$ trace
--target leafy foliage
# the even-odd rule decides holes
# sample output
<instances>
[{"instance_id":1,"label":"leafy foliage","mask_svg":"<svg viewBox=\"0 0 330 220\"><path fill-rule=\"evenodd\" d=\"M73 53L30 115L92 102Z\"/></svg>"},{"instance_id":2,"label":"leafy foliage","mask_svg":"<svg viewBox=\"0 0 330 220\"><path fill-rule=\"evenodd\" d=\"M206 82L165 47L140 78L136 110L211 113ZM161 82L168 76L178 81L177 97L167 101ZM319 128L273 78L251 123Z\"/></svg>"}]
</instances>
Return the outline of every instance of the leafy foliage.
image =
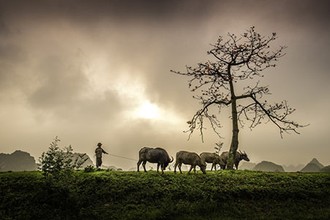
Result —
<instances>
[{"instance_id":1,"label":"leafy foliage","mask_svg":"<svg viewBox=\"0 0 330 220\"><path fill-rule=\"evenodd\" d=\"M261 72L269 68L275 67L278 60L285 55L284 51L286 47L282 46L274 49L270 46L277 38L277 34L273 33L269 36L263 36L256 31L254 26L240 35L228 33L227 38L219 37L217 41L207 53L211 59L205 62L201 62L194 66L187 66L185 71L171 71L177 74L189 77L189 88L194 94L193 98L197 99L200 103L200 107L188 122L189 130L189 138L195 130L199 130L203 142L203 131L205 128L205 121L209 121L214 132L221 138L219 129L222 127L222 121L217 117L224 108L231 107L232 136L227 167L227 169L233 169L234 158L238 148L239 142L239 123L243 128L246 124L251 129L265 122L270 122L278 127L281 136L285 133L294 132L299 134L298 129L305 126L289 119L290 115L296 110L289 106L286 100L272 104L265 99L271 94L268 86L261 85L259 79L264 76Z\"/></svg>"},{"instance_id":2,"label":"leafy foliage","mask_svg":"<svg viewBox=\"0 0 330 220\"><path fill-rule=\"evenodd\" d=\"M69 182L60 180L56 183L48 183L39 172L0 173L0 215L5 219L116 219L269 219L270 215L273 219L329 219L330 213L330 175L326 173L272 173L245 171L224 171L210 172L206 175L201 174L189 175L185 173L181 175L167 172L163 175L153 172L144 173L130 172L112 172L100 171L87 173L83 171L74 172Z\"/></svg>"},{"instance_id":3,"label":"leafy foliage","mask_svg":"<svg viewBox=\"0 0 330 220\"><path fill-rule=\"evenodd\" d=\"M287 118L296 110L288 106L287 101L271 104L267 101L266 97L271 94L268 86L261 86L258 78L264 77L262 71L276 66L276 62L285 55L284 51L286 47L281 45L278 49L272 49L271 45L277 38L277 34L273 33L269 36L263 36L256 32L255 27L252 27L241 35L230 34L229 32L227 38L220 36L217 41L207 53L211 57L210 61L198 63L196 67L187 66L185 72L173 71L171 72L190 77L189 83L189 87L192 92L197 92L193 97L200 101L202 107L198 110L190 121L188 121L190 134L197 128L203 136L203 130L204 118L209 120L215 132L220 135L218 130L221 126L216 114L211 113L211 107L216 106L220 112L222 108L232 106L232 120L238 121L243 126L248 122L251 129L265 121L270 121L279 128L280 134L291 131L298 133L297 129L303 126ZM244 99L246 102L236 103Z\"/></svg>"},{"instance_id":4,"label":"leafy foliage","mask_svg":"<svg viewBox=\"0 0 330 220\"><path fill-rule=\"evenodd\" d=\"M84 172L95 172L96 170L94 166L90 165L88 167L87 165L84 169Z\"/></svg>"},{"instance_id":5,"label":"leafy foliage","mask_svg":"<svg viewBox=\"0 0 330 220\"><path fill-rule=\"evenodd\" d=\"M58 146L60 139L56 136L52 142L51 143L47 152L43 152L40 158L39 159L39 167L38 167L43 173L46 176L50 175L57 176L64 172L71 172L75 169L79 169L83 163L88 159L84 158L84 154L80 155L80 153L75 160L71 159L73 158L73 149L71 145L62 149Z\"/></svg>"}]
</instances>

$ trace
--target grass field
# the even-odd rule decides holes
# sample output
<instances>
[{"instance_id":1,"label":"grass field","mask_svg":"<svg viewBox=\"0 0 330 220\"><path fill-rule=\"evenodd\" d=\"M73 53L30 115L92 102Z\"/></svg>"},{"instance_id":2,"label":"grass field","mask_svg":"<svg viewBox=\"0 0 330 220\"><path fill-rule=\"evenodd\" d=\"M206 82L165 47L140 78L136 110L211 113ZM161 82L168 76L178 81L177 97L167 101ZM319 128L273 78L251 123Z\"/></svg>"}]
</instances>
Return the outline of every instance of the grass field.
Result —
<instances>
[{"instance_id":1,"label":"grass field","mask_svg":"<svg viewBox=\"0 0 330 220\"><path fill-rule=\"evenodd\" d=\"M209 172L205 175L200 173L194 174L175 174L171 172L167 172L163 175L153 172L144 173L115 171L111 172L101 171L87 173L80 170L58 180L46 178L39 172L14 172L0 173L0 213L1 219L330 219L330 175L326 173L272 173L245 171L223 171Z\"/></svg>"}]
</instances>

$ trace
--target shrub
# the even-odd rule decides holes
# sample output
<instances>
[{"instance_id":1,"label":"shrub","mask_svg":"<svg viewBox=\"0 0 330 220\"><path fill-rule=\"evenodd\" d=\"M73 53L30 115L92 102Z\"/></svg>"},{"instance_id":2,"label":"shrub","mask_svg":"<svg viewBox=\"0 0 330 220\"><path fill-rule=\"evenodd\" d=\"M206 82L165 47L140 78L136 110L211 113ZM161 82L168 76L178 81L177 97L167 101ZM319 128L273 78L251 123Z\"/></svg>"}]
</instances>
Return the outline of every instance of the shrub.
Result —
<instances>
[{"instance_id":1,"label":"shrub","mask_svg":"<svg viewBox=\"0 0 330 220\"><path fill-rule=\"evenodd\" d=\"M68 147L60 148L58 145L60 141L60 139L56 136L52 142L51 143L47 152L43 152L40 158L39 157L38 169L42 171L45 176L47 176L51 175L57 178L60 174L65 173L69 173L73 171L75 169L79 169L83 163L88 159L82 157L85 155L83 154L79 156L74 160L72 160L73 156L73 149L70 144Z\"/></svg>"},{"instance_id":2,"label":"shrub","mask_svg":"<svg viewBox=\"0 0 330 220\"><path fill-rule=\"evenodd\" d=\"M95 172L95 170L94 166L90 165L84 168L84 172Z\"/></svg>"}]
</instances>

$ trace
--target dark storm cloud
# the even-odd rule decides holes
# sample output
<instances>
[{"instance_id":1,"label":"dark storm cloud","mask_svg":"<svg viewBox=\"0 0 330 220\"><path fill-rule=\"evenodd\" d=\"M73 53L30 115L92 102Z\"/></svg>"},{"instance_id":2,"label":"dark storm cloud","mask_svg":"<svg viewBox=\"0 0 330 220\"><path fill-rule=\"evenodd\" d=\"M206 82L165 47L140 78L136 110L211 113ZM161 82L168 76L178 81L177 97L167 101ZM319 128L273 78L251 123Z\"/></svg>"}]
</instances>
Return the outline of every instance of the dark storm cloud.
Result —
<instances>
[{"instance_id":1,"label":"dark storm cloud","mask_svg":"<svg viewBox=\"0 0 330 220\"><path fill-rule=\"evenodd\" d=\"M184 22L189 25L194 25L196 21L203 20L214 16L219 17L219 21L224 20L246 19L256 16L263 16L266 22L270 21L281 22L286 21L294 25L302 25L308 27L315 27L328 29L329 12L330 3L326 0L320 0L316 2L311 0L293 1L283 0L275 2L270 0L238 1L232 1L226 0L218 1L214 0L204 1L197 0L181 1L172 0L164 1L142 0L135 1L125 0L114 0L112 1L100 0L96 2L88 0L72 1L67 1L63 0L57 1L48 0L44 1L14 1L1 1L2 15L9 16L12 20L23 18L30 18L40 22L47 21L56 18L79 23L82 25L88 25L97 26L99 21L104 19L109 22L120 23L146 24L155 23L160 25L167 23ZM5 27L5 23L0 19L0 26ZM228 18L222 15L232 16Z\"/></svg>"},{"instance_id":2,"label":"dark storm cloud","mask_svg":"<svg viewBox=\"0 0 330 220\"><path fill-rule=\"evenodd\" d=\"M3 19L3 17L0 11L0 37L3 37L9 34L9 30Z\"/></svg>"},{"instance_id":3,"label":"dark storm cloud","mask_svg":"<svg viewBox=\"0 0 330 220\"><path fill-rule=\"evenodd\" d=\"M23 65L27 64L28 60L26 52L20 45L11 42L0 38L0 67L1 65L0 72L0 99L6 96L11 97L11 92L15 92L18 88L25 89L28 81L27 79L28 77L21 69Z\"/></svg>"},{"instance_id":4,"label":"dark storm cloud","mask_svg":"<svg viewBox=\"0 0 330 220\"><path fill-rule=\"evenodd\" d=\"M0 62L1 66L0 73L0 83L1 85L0 90L4 88L6 84L11 84L12 78L16 75L14 70L16 65L23 63L26 59L25 52L18 46L14 44L2 42L1 44L0 42Z\"/></svg>"},{"instance_id":5,"label":"dark storm cloud","mask_svg":"<svg viewBox=\"0 0 330 220\"><path fill-rule=\"evenodd\" d=\"M75 56L71 60L69 56L52 55L54 56L45 57L41 58L35 71L40 73L38 76L38 84L34 85L36 87L29 97L28 100L32 107L39 110L54 114L58 117L71 121L106 121L117 117L115 116L122 111L122 106L116 92L111 90L104 91L104 93L98 97L86 97L85 91L91 90L88 77L83 69L84 65L79 62Z\"/></svg>"},{"instance_id":6,"label":"dark storm cloud","mask_svg":"<svg viewBox=\"0 0 330 220\"><path fill-rule=\"evenodd\" d=\"M173 0L165 1L159 1L145 0L141 1L119 0L110 1L102 0L95 2L89 0L73 1L67 1L63 0L57 1L48 0L44 1L15 1L6 1L2 2L3 7L6 7L6 14L16 13L14 14L19 17L24 17L28 16L35 19L44 19L47 21L55 17L60 17L64 19L71 19L76 22L80 22L85 24L92 23L98 20L106 19L107 21L114 19L114 22L133 22L135 23L140 21L145 22L153 22L174 21L179 16L184 16L190 19L198 19L207 15L213 4L212 2L206 3L199 1L189 1L189 5L184 1L177 1Z\"/></svg>"},{"instance_id":7,"label":"dark storm cloud","mask_svg":"<svg viewBox=\"0 0 330 220\"><path fill-rule=\"evenodd\" d=\"M39 80L41 85L33 93L30 98L32 105L43 108L55 108L60 105L69 106L71 102L73 102L75 97L77 97L86 85L87 79L83 72L78 68L72 65L72 61L55 56L51 56L49 57L45 57L40 60L40 65L36 71L40 72Z\"/></svg>"},{"instance_id":8,"label":"dark storm cloud","mask_svg":"<svg viewBox=\"0 0 330 220\"><path fill-rule=\"evenodd\" d=\"M291 1L285 1L284 7L282 8L286 8L286 15L282 18L287 19L288 23L292 23L294 25L298 25L304 27L307 31L320 30L329 31L329 22L330 16L329 12L330 8L330 2L326 0L316 1L318 2L307 0L305 1L296 1L294 5ZM281 9L278 9L277 12L281 18Z\"/></svg>"}]
</instances>

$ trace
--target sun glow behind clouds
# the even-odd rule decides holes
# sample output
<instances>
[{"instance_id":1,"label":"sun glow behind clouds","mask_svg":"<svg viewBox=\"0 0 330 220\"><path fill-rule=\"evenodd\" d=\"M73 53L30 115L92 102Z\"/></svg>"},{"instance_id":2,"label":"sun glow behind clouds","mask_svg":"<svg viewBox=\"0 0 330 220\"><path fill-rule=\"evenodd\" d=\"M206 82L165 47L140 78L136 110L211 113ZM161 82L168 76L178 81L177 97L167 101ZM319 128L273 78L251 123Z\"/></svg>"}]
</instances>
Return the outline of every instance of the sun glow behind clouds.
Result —
<instances>
[{"instance_id":1,"label":"sun glow behind clouds","mask_svg":"<svg viewBox=\"0 0 330 220\"><path fill-rule=\"evenodd\" d=\"M89 60L89 65L85 71L90 84L90 90L86 93L86 97L92 99L102 99L106 100L106 95L109 94L116 97L115 99L120 103L120 112L118 120L124 124L127 123L138 123L142 120L151 123L155 126L160 126L169 125L171 126L180 124L184 121L172 106L163 105L161 102L156 102L159 100L157 95L147 92L145 80L139 76L143 75L139 70L125 66L121 66L113 69L110 68L109 60L107 56L101 54ZM132 75L127 73L134 73Z\"/></svg>"},{"instance_id":2,"label":"sun glow behind clouds","mask_svg":"<svg viewBox=\"0 0 330 220\"><path fill-rule=\"evenodd\" d=\"M134 113L135 116L139 118L150 119L158 119L160 116L160 110L158 106L157 105L150 102L146 100L138 107Z\"/></svg>"},{"instance_id":3,"label":"sun glow behind clouds","mask_svg":"<svg viewBox=\"0 0 330 220\"><path fill-rule=\"evenodd\" d=\"M150 102L147 98L143 100L138 104L136 108L129 112L129 118L139 120L147 120L151 122L155 125L163 126L166 125L177 126L183 122L182 118L175 112L170 108L165 107L155 103Z\"/></svg>"},{"instance_id":4,"label":"sun glow behind clouds","mask_svg":"<svg viewBox=\"0 0 330 220\"><path fill-rule=\"evenodd\" d=\"M147 120L151 122L159 123L164 124L175 124L180 123L181 119L170 107L164 106L154 101L151 101L152 97L150 97L146 91L143 81L137 78L133 79L131 77L127 77L124 70L122 75L121 73L114 84L113 82L113 88L118 94L121 99L124 100L127 105L123 115L124 115L125 120Z\"/></svg>"},{"instance_id":5,"label":"sun glow behind clouds","mask_svg":"<svg viewBox=\"0 0 330 220\"><path fill-rule=\"evenodd\" d=\"M169 124L174 125L182 122L182 120L175 110L170 106L165 106L161 103L157 103L157 99L146 91L144 80L136 76L144 75L139 73L137 69L132 69L128 67L123 67L110 70L107 61L101 56L93 61L89 60L90 64L88 69L86 71L89 79L91 91L88 95L92 98L102 98L109 92L117 96L122 108L120 116L123 123L129 122L131 123L136 120L145 120L151 122L155 125L160 125ZM134 77L127 73L131 73L134 72ZM117 74L110 74L115 73Z\"/></svg>"}]
</instances>

